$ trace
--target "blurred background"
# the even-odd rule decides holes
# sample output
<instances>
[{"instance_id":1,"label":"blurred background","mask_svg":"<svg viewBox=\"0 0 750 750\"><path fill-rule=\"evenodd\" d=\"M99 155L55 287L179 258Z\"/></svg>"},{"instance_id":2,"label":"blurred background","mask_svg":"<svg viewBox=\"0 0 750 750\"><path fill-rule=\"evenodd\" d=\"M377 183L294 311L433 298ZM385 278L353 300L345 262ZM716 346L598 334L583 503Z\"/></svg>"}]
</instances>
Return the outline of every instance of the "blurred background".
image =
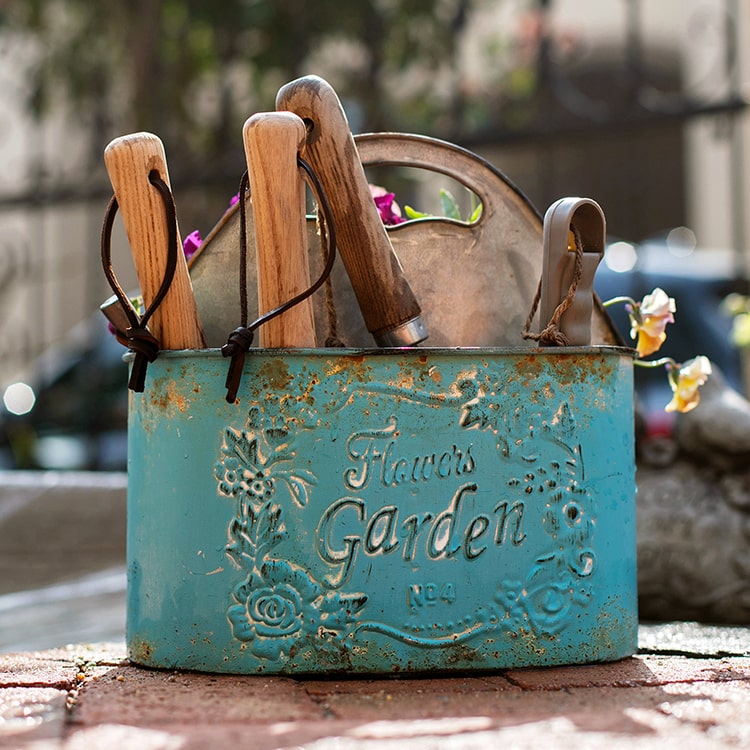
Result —
<instances>
[{"instance_id":1,"label":"blurred background","mask_svg":"<svg viewBox=\"0 0 750 750\"><path fill-rule=\"evenodd\" d=\"M750 70L750 8L737 0L320 0L0 0L0 395L0 469L119 470L125 469L126 377L121 348L108 333L98 307L110 293L99 266L99 232L111 189L101 156L108 141L139 129L157 133L164 142L183 236L196 228L205 236L224 211L245 167L240 129L249 114L271 110L280 85L310 72L326 77L340 95L354 132L387 131L415 132L452 141L482 155L507 174L541 212L559 197L578 195L597 199L607 216L610 247L596 283L602 298L628 293L637 299L659 284L677 299L678 319L663 352L680 360L704 352L742 389L741 354L730 338L732 319L719 308L729 291L745 292L749 273L750 125L746 101ZM136 284L120 229L114 252L124 287ZM664 376L660 374L650 430L663 430ZM16 505L0 505L0 517L14 515ZM616 320L627 335L626 318Z\"/></svg>"},{"instance_id":2,"label":"blurred background","mask_svg":"<svg viewBox=\"0 0 750 750\"><path fill-rule=\"evenodd\" d=\"M108 142L119 135L144 129L159 134L165 145L183 236L195 228L205 236L223 212L244 168L240 128L251 113L273 109L276 90L290 79L313 72L329 80L342 99L354 132L394 130L444 138L479 153L505 172L541 212L561 195L594 197L604 208L613 250L598 283L602 297L627 293L640 297L659 282L677 299L680 323L666 353L682 359L695 353L695 341L739 384L739 359L727 336L731 322L717 307L730 289L743 290L748 273L748 119L744 92L750 73L748 7L738 0L375 0L303 2L299 0L99 0L7 0L0 4L0 319L0 390L5 397L0 424L0 467L123 469L125 408L119 347L103 333L98 306L109 294L99 264L99 231L110 188L101 153ZM117 271L135 284L126 249L114 253L125 265Z\"/></svg>"}]
</instances>

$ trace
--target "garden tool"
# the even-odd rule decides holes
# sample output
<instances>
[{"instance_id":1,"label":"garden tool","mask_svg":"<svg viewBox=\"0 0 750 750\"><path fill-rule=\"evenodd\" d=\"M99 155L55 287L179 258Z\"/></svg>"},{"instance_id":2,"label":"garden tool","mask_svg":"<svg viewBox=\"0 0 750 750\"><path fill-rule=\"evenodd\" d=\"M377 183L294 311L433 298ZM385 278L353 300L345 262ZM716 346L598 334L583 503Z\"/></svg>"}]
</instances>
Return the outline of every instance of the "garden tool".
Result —
<instances>
[{"instance_id":1,"label":"garden tool","mask_svg":"<svg viewBox=\"0 0 750 750\"><path fill-rule=\"evenodd\" d=\"M120 137L112 141L105 150L104 159L128 238L145 308L149 309L163 284L169 259L171 228L177 247L173 277L168 289L150 317L149 328L161 349L189 349L205 347L205 341L177 226L168 227L163 198L158 188L159 184L169 192L169 178L163 144L157 136L143 132ZM107 317L118 319L118 313L108 314Z\"/></svg>"},{"instance_id":2,"label":"garden tool","mask_svg":"<svg viewBox=\"0 0 750 750\"><path fill-rule=\"evenodd\" d=\"M307 76L286 84L277 95L277 110L289 110L305 120L308 130L304 153L317 174L329 198L338 235L338 247L368 329L379 346L412 346L427 338L419 303L394 252L372 196L343 108L333 88L318 76Z\"/></svg>"},{"instance_id":3,"label":"garden tool","mask_svg":"<svg viewBox=\"0 0 750 750\"><path fill-rule=\"evenodd\" d=\"M262 315L280 306L310 286L305 209L305 190L297 160L299 151L305 139L305 126L300 118L289 112L258 113L246 121L243 132L254 217L254 231L257 265L258 309ZM259 345L263 347L315 347L315 335L312 302L308 297L258 328Z\"/></svg>"},{"instance_id":4,"label":"garden tool","mask_svg":"<svg viewBox=\"0 0 750 750\"><path fill-rule=\"evenodd\" d=\"M446 176L473 192L482 204L481 216L473 221L457 221L438 216L409 221L386 229L390 242L421 305L432 346L536 346L535 341L523 339L521 333L538 283L542 261L543 222L540 214L525 196L499 169L478 155L456 145L426 136L397 133L356 134L354 141L364 168L415 168L435 183ZM235 206L222 216L189 263L193 286L209 346L221 346L237 321L237 298L226 296L226 288L237 289L239 241L239 206ZM313 300L318 346L323 346L330 333L332 310L338 339L350 347L369 347L372 340L343 264L336 262L331 274L330 299L318 294ZM622 345L622 340L596 297L592 317L592 343ZM320 244L314 217L307 217L311 275L322 268ZM248 231L246 272L250 289L256 278L254 232ZM253 223L252 206L248 200L247 223ZM258 301L251 297L248 302L251 312Z\"/></svg>"}]
</instances>

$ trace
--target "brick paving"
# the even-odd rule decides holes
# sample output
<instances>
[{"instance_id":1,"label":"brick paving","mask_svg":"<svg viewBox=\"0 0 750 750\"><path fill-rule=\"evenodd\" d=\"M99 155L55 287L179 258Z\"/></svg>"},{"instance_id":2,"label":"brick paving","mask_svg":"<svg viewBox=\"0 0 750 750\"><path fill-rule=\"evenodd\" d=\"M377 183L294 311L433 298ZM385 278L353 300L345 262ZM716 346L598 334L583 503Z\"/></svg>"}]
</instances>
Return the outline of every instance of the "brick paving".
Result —
<instances>
[{"instance_id":1,"label":"brick paving","mask_svg":"<svg viewBox=\"0 0 750 750\"><path fill-rule=\"evenodd\" d=\"M750 629L709 627L688 622L642 627L639 655L616 663L540 669L518 669L439 676L360 678L321 678L218 675L141 669L126 661L124 643L75 645L45 651L0 655L0 747L29 750L189 750L235 746L263 750L351 750L479 750L501 748L605 748L609 750L735 748L750 747Z\"/></svg>"}]
</instances>

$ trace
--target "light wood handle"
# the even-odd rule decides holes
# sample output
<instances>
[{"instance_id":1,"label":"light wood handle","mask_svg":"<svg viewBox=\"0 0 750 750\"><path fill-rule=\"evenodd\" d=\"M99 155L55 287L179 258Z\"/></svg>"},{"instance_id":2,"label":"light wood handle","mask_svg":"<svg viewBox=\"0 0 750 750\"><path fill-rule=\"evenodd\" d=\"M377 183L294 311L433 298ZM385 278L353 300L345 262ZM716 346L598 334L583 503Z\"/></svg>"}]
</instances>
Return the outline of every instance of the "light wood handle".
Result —
<instances>
[{"instance_id":1,"label":"light wood handle","mask_svg":"<svg viewBox=\"0 0 750 750\"><path fill-rule=\"evenodd\" d=\"M161 195L148 179L153 170L168 185L170 184L163 144L157 136L149 133L135 133L115 139L105 148L104 159L130 245L136 272L145 306L149 306L161 284L167 262L168 229ZM159 341L162 349L189 349L206 347L196 306L178 227L177 232L177 264L173 280L169 290L149 321L149 329Z\"/></svg>"},{"instance_id":2,"label":"light wood handle","mask_svg":"<svg viewBox=\"0 0 750 750\"><path fill-rule=\"evenodd\" d=\"M276 109L293 112L306 122L308 133L303 154L316 172L330 203L336 230L338 247L368 329L380 345L414 345L427 336L420 315L420 307L395 254L370 192L367 180L346 116L336 93L328 83L317 76L306 76L285 85L277 94Z\"/></svg>"},{"instance_id":3,"label":"light wood handle","mask_svg":"<svg viewBox=\"0 0 750 750\"><path fill-rule=\"evenodd\" d=\"M296 158L305 139L306 129L301 119L288 111L255 114L247 120L242 130L252 199L258 275L258 302L260 315L273 310L310 286L305 205L305 187ZM258 328L259 344L263 347L314 347L316 343L312 303L309 297Z\"/></svg>"}]
</instances>

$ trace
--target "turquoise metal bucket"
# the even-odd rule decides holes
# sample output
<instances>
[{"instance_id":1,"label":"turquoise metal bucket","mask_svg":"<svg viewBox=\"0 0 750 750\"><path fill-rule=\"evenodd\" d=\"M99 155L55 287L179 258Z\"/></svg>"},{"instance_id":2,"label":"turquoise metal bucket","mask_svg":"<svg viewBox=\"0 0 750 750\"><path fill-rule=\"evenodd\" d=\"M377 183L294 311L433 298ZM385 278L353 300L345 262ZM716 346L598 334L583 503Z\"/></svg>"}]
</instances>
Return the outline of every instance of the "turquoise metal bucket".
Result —
<instances>
[{"instance_id":1,"label":"turquoise metal bucket","mask_svg":"<svg viewBox=\"0 0 750 750\"><path fill-rule=\"evenodd\" d=\"M619 659L635 652L637 627L632 351L613 347L541 349L251 350L246 360L239 397L232 405L224 400L227 362L217 350L164 352L148 368L145 392L130 394L129 448L127 644L130 660L146 666L237 673L395 673L556 665Z\"/></svg>"}]
</instances>

